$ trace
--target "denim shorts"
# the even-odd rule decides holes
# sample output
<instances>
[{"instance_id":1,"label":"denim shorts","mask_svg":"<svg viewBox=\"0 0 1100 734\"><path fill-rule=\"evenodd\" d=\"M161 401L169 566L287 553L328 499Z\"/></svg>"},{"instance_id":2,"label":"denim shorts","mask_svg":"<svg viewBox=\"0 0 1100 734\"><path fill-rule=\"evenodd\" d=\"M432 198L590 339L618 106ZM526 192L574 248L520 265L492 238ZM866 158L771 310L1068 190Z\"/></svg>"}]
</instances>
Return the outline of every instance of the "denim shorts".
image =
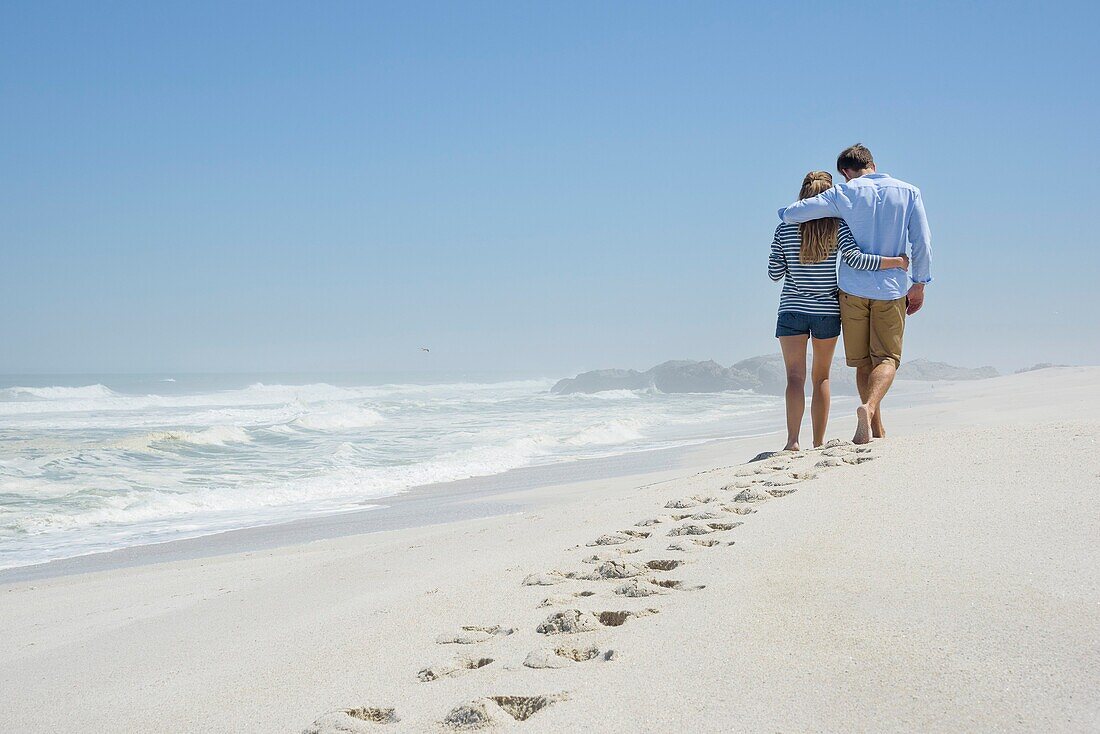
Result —
<instances>
[{"instance_id":1,"label":"denim shorts","mask_svg":"<svg viewBox=\"0 0 1100 734\"><path fill-rule=\"evenodd\" d=\"M838 337L841 332L841 320L839 315L816 315L790 311L785 311L778 314L776 337L803 335L808 335L815 339L832 339Z\"/></svg>"}]
</instances>

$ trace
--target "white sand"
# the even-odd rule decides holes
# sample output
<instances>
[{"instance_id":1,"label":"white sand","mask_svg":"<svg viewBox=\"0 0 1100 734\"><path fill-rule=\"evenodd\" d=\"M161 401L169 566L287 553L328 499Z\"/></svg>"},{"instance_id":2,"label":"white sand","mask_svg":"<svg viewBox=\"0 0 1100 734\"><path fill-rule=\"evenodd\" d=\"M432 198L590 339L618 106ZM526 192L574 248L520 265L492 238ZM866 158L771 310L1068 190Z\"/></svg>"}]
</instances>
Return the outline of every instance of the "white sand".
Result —
<instances>
[{"instance_id":1,"label":"white sand","mask_svg":"<svg viewBox=\"0 0 1100 734\"><path fill-rule=\"evenodd\" d=\"M327 711L351 707L393 707L399 721L380 725L335 715L346 731L455 731L441 724L452 708L468 702L504 730L539 732L918 731L1094 731L1100 729L1100 372L1097 367L1043 371L942 388L943 403L886 413L891 438L871 443L869 454L840 451L841 466L812 469L819 477L789 485L796 493L759 503L755 514L733 515L734 482L788 480L824 458L810 452L786 470L742 479L740 465L762 441L708 447L693 458L708 474L677 472L547 488L536 512L326 540L268 551L173 562L0 586L0 722L11 732L298 732ZM646 572L635 588L666 592L642 598L614 594L624 581L563 580L551 586L524 586L525 576L556 571L592 573L582 557L637 547L622 559L627 565L666 558L684 562L678 569ZM568 618L596 631L544 636L535 629L552 614L572 609L585 612L658 610L605 627L590 613ZM670 527L737 522L735 530L668 537ZM618 545L587 547L586 542L626 529L655 532ZM664 509L672 499L718 497L691 510ZM706 587L692 591L659 588L643 580L650 577ZM834 413L832 435L850 438L851 418ZM600 654L578 663L553 653L560 647ZM460 625L502 625L511 635L459 630ZM493 659L493 663L447 675L458 661ZM671 523L667 516L698 511L719 516ZM421 683L417 671L431 667L444 678ZM486 696L542 696L558 698L491 701ZM469 644L439 644L449 637L483 639ZM666 522L641 528L635 521L664 516ZM721 541L711 548L693 544L695 539ZM538 708L525 722L512 717Z\"/></svg>"}]
</instances>

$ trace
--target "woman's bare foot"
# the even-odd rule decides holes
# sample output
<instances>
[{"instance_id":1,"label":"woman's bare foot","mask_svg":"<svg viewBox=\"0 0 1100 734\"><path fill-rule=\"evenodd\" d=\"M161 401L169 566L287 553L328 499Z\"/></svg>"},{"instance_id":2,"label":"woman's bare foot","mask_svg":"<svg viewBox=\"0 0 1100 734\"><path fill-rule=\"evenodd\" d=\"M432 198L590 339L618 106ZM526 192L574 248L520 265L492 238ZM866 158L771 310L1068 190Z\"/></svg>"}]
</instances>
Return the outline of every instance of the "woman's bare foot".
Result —
<instances>
[{"instance_id":1,"label":"woman's bare foot","mask_svg":"<svg viewBox=\"0 0 1100 734\"><path fill-rule=\"evenodd\" d=\"M871 418L870 407L865 404L859 406L856 411L857 417L857 428L853 439L853 443L858 444L865 444L869 443L872 437Z\"/></svg>"},{"instance_id":2,"label":"woman's bare foot","mask_svg":"<svg viewBox=\"0 0 1100 734\"><path fill-rule=\"evenodd\" d=\"M797 442L788 442L782 451L799 451L800 449L799 443Z\"/></svg>"}]
</instances>

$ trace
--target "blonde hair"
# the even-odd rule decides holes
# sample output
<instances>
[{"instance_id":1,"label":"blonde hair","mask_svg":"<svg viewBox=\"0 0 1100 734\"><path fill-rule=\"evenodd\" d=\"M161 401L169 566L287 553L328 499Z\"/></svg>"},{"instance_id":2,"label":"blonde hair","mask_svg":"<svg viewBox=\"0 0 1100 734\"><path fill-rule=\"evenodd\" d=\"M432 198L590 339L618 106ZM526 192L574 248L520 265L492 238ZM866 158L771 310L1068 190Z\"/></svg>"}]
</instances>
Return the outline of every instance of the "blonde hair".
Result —
<instances>
[{"instance_id":1,"label":"blonde hair","mask_svg":"<svg viewBox=\"0 0 1100 734\"><path fill-rule=\"evenodd\" d=\"M824 262L837 248L838 218L824 218L801 223L800 228L801 245L800 250L800 264L810 264ZM832 175L824 171L811 171L804 178L798 199L805 199L818 195L833 186Z\"/></svg>"}]
</instances>

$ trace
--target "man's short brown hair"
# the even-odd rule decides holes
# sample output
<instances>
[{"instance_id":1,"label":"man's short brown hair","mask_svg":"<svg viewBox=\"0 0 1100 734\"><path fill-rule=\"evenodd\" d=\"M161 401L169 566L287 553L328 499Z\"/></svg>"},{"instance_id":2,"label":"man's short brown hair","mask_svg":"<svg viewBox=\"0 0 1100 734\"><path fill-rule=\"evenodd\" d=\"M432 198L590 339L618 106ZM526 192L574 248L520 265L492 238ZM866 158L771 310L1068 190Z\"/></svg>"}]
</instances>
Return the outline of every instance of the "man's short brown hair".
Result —
<instances>
[{"instance_id":1,"label":"man's short brown hair","mask_svg":"<svg viewBox=\"0 0 1100 734\"><path fill-rule=\"evenodd\" d=\"M839 173L844 170L859 171L865 170L874 164L874 160L872 154L863 144L858 143L849 147L840 153L837 160L837 169Z\"/></svg>"}]
</instances>

